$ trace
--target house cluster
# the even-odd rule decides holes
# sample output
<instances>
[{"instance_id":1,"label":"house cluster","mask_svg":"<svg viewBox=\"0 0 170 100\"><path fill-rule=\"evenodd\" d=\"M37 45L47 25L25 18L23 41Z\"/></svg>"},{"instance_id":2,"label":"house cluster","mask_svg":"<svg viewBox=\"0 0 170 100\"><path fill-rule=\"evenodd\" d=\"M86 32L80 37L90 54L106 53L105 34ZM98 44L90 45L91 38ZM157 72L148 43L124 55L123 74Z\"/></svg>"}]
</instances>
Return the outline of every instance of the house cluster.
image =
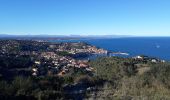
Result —
<instances>
[{"instance_id":1,"label":"house cluster","mask_svg":"<svg viewBox=\"0 0 170 100\"><path fill-rule=\"evenodd\" d=\"M70 43L53 43L41 41L25 40L3 40L5 41L0 41L1 46L0 49L0 54L3 55L13 54L13 55L25 57L30 57L31 60L29 61L34 62L34 64L30 63L30 65L32 73L33 76L44 75L48 75L46 74L50 73L61 76L68 73L69 72L71 68L79 69L84 71L87 72L93 72L93 68L90 67L89 64L88 60L78 60L74 59L75 57L78 58L80 53L80 55L89 54L106 54L107 52L107 50L101 49L96 47L82 42Z\"/></svg>"},{"instance_id":2,"label":"house cluster","mask_svg":"<svg viewBox=\"0 0 170 100\"><path fill-rule=\"evenodd\" d=\"M75 42L73 45L73 42L70 48L66 42L64 45L60 45L58 49L56 50L59 51L66 51L71 54L82 53L87 53L102 54L107 54L108 52L109 51L99 48L98 48L94 46L89 45L85 45L81 47L78 47L79 44L75 44Z\"/></svg>"},{"instance_id":3,"label":"house cluster","mask_svg":"<svg viewBox=\"0 0 170 100\"><path fill-rule=\"evenodd\" d=\"M161 60L157 58L150 57L146 56L135 56L137 57L132 57L136 60L145 61L149 61L153 63L161 63L159 62L164 63L165 63L165 60Z\"/></svg>"},{"instance_id":4,"label":"house cluster","mask_svg":"<svg viewBox=\"0 0 170 100\"><path fill-rule=\"evenodd\" d=\"M48 59L57 59L59 57L56 53L52 52L42 52L40 55L41 59L43 56L43 58Z\"/></svg>"},{"instance_id":5,"label":"house cluster","mask_svg":"<svg viewBox=\"0 0 170 100\"><path fill-rule=\"evenodd\" d=\"M1 44L0 48L0 52L4 54L4 53L8 53L15 49L17 49L19 44L17 42L10 40L5 40L3 41L4 40L0 41L0 46Z\"/></svg>"},{"instance_id":6,"label":"house cluster","mask_svg":"<svg viewBox=\"0 0 170 100\"><path fill-rule=\"evenodd\" d=\"M89 66L88 61L83 61L79 60L77 61L73 59L71 61L71 58L63 68L62 66L62 68L57 75L60 76L62 76L66 74L70 71L71 68L76 68L80 70L83 70L87 72L92 72L93 70L93 68Z\"/></svg>"},{"instance_id":7,"label":"house cluster","mask_svg":"<svg viewBox=\"0 0 170 100\"><path fill-rule=\"evenodd\" d=\"M107 54L108 52L109 51L99 48L101 49L94 47L96 46L88 46L88 47L87 51L91 53L103 54Z\"/></svg>"},{"instance_id":8,"label":"house cluster","mask_svg":"<svg viewBox=\"0 0 170 100\"><path fill-rule=\"evenodd\" d=\"M68 73L70 70L70 68L75 68L89 72L92 72L93 70L93 68L89 66L88 61L89 60L76 60L70 57L66 56L60 56L56 54L53 52L42 52L41 55L41 57L45 58L45 60L43 62L39 60L40 61L35 61L35 63L36 67L33 67L32 70L32 74L33 76L37 76L40 72L41 70L42 72L41 67L47 67L48 71L47 69L48 73L55 75L62 76L63 76L63 75ZM44 65L46 66L43 66Z\"/></svg>"}]
</instances>

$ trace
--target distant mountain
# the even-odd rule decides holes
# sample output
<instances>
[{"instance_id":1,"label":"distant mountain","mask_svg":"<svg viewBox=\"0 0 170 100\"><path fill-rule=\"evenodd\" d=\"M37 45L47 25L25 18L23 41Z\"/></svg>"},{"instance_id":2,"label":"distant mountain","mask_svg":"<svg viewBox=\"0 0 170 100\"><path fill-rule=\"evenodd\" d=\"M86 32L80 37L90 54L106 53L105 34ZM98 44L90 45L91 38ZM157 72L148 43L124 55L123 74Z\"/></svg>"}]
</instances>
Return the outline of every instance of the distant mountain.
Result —
<instances>
[{"instance_id":1,"label":"distant mountain","mask_svg":"<svg viewBox=\"0 0 170 100\"><path fill-rule=\"evenodd\" d=\"M115 38L128 37L132 37L134 36L126 35L12 35L4 34L0 34L0 39L9 39L7 38L14 39L35 39L33 38L37 39L38 38L39 39L44 38L42 39L47 38L51 38L55 39L53 38L59 39L57 38L62 39L67 39L68 37L68 39L72 38L70 39L77 38L75 39L80 38L80 39L83 38L89 38L94 39L98 38L96 39L103 38Z\"/></svg>"}]
</instances>

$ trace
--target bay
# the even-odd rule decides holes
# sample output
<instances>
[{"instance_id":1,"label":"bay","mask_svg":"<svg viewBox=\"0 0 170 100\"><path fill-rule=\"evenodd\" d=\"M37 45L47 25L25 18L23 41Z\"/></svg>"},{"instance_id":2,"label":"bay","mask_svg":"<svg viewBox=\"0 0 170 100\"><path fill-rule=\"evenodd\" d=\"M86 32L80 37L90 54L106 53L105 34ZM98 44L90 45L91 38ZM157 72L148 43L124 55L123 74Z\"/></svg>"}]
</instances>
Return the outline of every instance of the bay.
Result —
<instances>
[{"instance_id":1,"label":"bay","mask_svg":"<svg viewBox=\"0 0 170 100\"><path fill-rule=\"evenodd\" d=\"M154 57L165 60L170 60L170 37L131 37L127 38L127 37L125 38L117 38L93 39L85 39L67 40L50 40L50 42L85 42L89 44L94 45L100 48L103 48L110 51L117 52L122 52L130 54L128 56L122 55L126 57L131 57L139 55L144 55L152 57Z\"/></svg>"}]
</instances>

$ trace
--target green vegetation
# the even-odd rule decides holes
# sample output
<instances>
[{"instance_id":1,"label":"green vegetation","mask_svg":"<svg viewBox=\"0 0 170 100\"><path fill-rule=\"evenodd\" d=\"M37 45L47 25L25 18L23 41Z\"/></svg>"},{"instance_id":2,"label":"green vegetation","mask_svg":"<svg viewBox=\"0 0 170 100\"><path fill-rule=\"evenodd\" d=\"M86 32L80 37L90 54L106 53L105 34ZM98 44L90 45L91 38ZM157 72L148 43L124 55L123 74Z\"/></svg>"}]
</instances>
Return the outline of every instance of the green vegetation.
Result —
<instances>
[{"instance_id":1,"label":"green vegetation","mask_svg":"<svg viewBox=\"0 0 170 100\"><path fill-rule=\"evenodd\" d=\"M88 45L84 43L69 43L53 44L49 44L45 42L25 41L15 41L9 40L7 41L0 41L1 46L0 49L0 100L19 100L17 99L25 100L55 100L62 99L66 100L75 99L81 99L114 100L170 100L170 63L157 59L155 61L151 61L156 58L150 58L146 56L142 56L141 55L142 59L132 58L108 57L104 57L93 60L89 62L86 62L89 67L81 67L77 63L77 67L70 63L72 65L67 66L67 62L72 61L64 59L63 61L58 60L61 58L50 58L54 55L62 56L70 56L66 59L73 57L80 57L84 58L88 54L84 53L70 54L69 51L72 47L77 48L83 49L88 47ZM33 68L37 68L37 75L33 76ZM48 56L52 56L47 60L43 55ZM61 51L55 51L60 48L65 50ZM35 61L39 61L41 64L35 64ZM65 73L62 75L58 74L61 72ZM78 62L73 60L74 64Z\"/></svg>"},{"instance_id":2,"label":"green vegetation","mask_svg":"<svg viewBox=\"0 0 170 100\"><path fill-rule=\"evenodd\" d=\"M59 51L56 53L60 56L70 56L71 54L69 52L65 51Z\"/></svg>"},{"instance_id":3,"label":"green vegetation","mask_svg":"<svg viewBox=\"0 0 170 100\"><path fill-rule=\"evenodd\" d=\"M97 60L91 62L91 66L93 66L96 70L96 76L107 81L105 84L110 84L100 89L100 92L98 92L99 97L97 98L106 98L104 99L114 98L120 100L125 99L144 100L142 99L149 100L169 100L170 98L170 63L161 63L153 64L149 62L144 64L141 63L143 62L137 62L133 59L128 58L130 59L118 58L113 57L111 58L101 58ZM142 67L144 67L142 75L141 72L139 75L139 72ZM144 70L145 69L147 64L147 70ZM109 89L109 94L108 92Z\"/></svg>"},{"instance_id":4,"label":"green vegetation","mask_svg":"<svg viewBox=\"0 0 170 100\"><path fill-rule=\"evenodd\" d=\"M36 78L26 77L28 78L22 77L16 77L13 81L9 82L4 81L0 81L0 99L3 100L7 100L12 99L10 100L16 99L16 100L20 99L35 100L50 100L61 99L63 94L62 91L62 87L61 89L62 82L63 82L61 78L53 77L40 78Z\"/></svg>"},{"instance_id":5,"label":"green vegetation","mask_svg":"<svg viewBox=\"0 0 170 100\"><path fill-rule=\"evenodd\" d=\"M76 69L72 69L69 73L62 77L53 76L35 77L31 77L17 76L11 80L6 80L6 81L1 78L0 85L0 99L6 100L15 99L48 100L64 99L73 98L69 96L71 95L66 94L64 89L66 85L71 85L77 83L83 84L87 87L93 87L96 89L84 92L86 95L82 98L88 98L95 99L93 98L102 99L106 99L125 100L129 99L130 100L144 100L142 99L149 100L170 100L170 63L156 63L137 61L133 59L129 58L107 57L101 58L91 61L90 64L94 69L94 75L89 75L84 72L79 71ZM77 86L82 89L81 85ZM94 93L97 95L90 95ZM74 89L73 87L69 89Z\"/></svg>"}]
</instances>

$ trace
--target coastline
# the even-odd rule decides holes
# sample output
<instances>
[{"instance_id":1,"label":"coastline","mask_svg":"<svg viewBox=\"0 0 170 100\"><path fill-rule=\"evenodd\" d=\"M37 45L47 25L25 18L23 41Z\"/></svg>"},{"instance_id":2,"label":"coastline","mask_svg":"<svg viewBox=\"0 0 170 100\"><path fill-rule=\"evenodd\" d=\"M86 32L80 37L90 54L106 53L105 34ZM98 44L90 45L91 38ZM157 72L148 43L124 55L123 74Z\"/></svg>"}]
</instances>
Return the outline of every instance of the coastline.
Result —
<instances>
[{"instance_id":1,"label":"coastline","mask_svg":"<svg viewBox=\"0 0 170 100\"><path fill-rule=\"evenodd\" d=\"M113 52L112 55L118 55L132 57L139 55L146 55L151 57L155 57L168 61L170 61L170 56L169 51L170 47L169 43L170 41L170 37L133 37L131 38L121 38L103 39L97 39L79 40L68 40L62 41L49 41L52 42L85 42L89 44L93 45L100 48L104 48L106 50ZM159 45L159 48L156 48L155 45Z\"/></svg>"}]
</instances>

